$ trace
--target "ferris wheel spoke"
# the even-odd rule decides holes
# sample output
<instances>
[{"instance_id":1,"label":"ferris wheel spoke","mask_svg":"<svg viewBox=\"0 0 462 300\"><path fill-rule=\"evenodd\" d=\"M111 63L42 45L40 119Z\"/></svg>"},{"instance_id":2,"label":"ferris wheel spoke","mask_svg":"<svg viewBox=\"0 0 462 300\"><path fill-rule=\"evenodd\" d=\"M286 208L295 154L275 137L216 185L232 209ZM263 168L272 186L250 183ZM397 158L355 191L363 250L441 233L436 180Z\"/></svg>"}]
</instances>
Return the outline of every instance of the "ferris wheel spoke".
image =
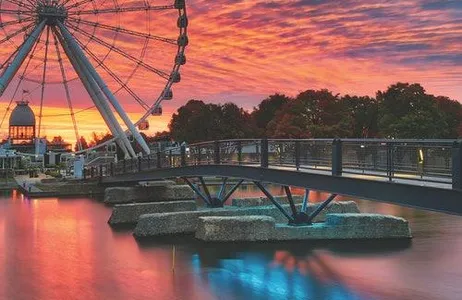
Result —
<instances>
[{"instance_id":1,"label":"ferris wheel spoke","mask_svg":"<svg viewBox=\"0 0 462 300\"><path fill-rule=\"evenodd\" d=\"M129 12L148 11L153 11L166 10L175 9L175 5L153 6L148 5L144 6L135 6L133 7L115 8L99 9L75 11L69 12L69 15L77 15L94 14L119 13Z\"/></svg>"},{"instance_id":2,"label":"ferris wheel spoke","mask_svg":"<svg viewBox=\"0 0 462 300\"><path fill-rule=\"evenodd\" d=\"M19 76L19 80L16 86L12 96L5 112L0 123L0 128L1 128L3 124L7 114L8 113L19 89L24 79L24 75L25 75L29 67L30 63L34 57L34 55L42 35L43 31L42 30L39 37L35 43L31 52L27 60L21 76Z\"/></svg>"},{"instance_id":3,"label":"ferris wheel spoke","mask_svg":"<svg viewBox=\"0 0 462 300\"><path fill-rule=\"evenodd\" d=\"M0 14L6 14L21 15L23 14L28 15L32 15L36 13L34 11L16 10L4 9L0 9Z\"/></svg>"},{"instance_id":4,"label":"ferris wheel spoke","mask_svg":"<svg viewBox=\"0 0 462 300\"><path fill-rule=\"evenodd\" d=\"M34 8L30 5L27 5L27 4L21 1L17 0L4 0L7 2L17 5L19 7L21 7L26 8L30 10Z\"/></svg>"},{"instance_id":5,"label":"ferris wheel spoke","mask_svg":"<svg viewBox=\"0 0 462 300\"><path fill-rule=\"evenodd\" d=\"M88 47L84 47L83 43L80 41L73 35L73 36L85 52L93 58L115 81L125 90L146 110L150 109L149 108L149 107L135 92L116 75L110 68L91 51Z\"/></svg>"},{"instance_id":6,"label":"ferris wheel spoke","mask_svg":"<svg viewBox=\"0 0 462 300\"><path fill-rule=\"evenodd\" d=\"M113 46L97 37L88 33L85 31L69 23L68 22L68 26L81 34L86 36L93 40L99 44L121 55L135 63L142 66L148 70L167 80L169 79L169 75L165 72L156 68L153 67L145 63L139 59L133 56L118 48Z\"/></svg>"},{"instance_id":7,"label":"ferris wheel spoke","mask_svg":"<svg viewBox=\"0 0 462 300\"><path fill-rule=\"evenodd\" d=\"M12 25L19 24L24 22L33 21L34 19L34 17L26 17L28 18L14 20L0 23L0 28L3 28Z\"/></svg>"},{"instance_id":8,"label":"ferris wheel spoke","mask_svg":"<svg viewBox=\"0 0 462 300\"><path fill-rule=\"evenodd\" d=\"M83 0L81 1L80 1L71 5L66 7L67 10L73 9L93 1L95 0Z\"/></svg>"},{"instance_id":9,"label":"ferris wheel spoke","mask_svg":"<svg viewBox=\"0 0 462 300\"><path fill-rule=\"evenodd\" d=\"M28 25L23 27L16 31L8 35L4 38L0 40L0 44L2 44L7 41L20 34L23 32L24 32L31 28L34 24L33 22Z\"/></svg>"},{"instance_id":10,"label":"ferris wheel spoke","mask_svg":"<svg viewBox=\"0 0 462 300\"><path fill-rule=\"evenodd\" d=\"M52 34L54 42L54 43L60 69L61 75L63 79L63 85L65 90L66 98L72 121L77 144L78 150L82 150L82 147L78 130L77 124L73 107L70 94L67 78L63 64L61 53L59 47L58 43L59 44L58 40L55 35L53 31Z\"/></svg>"},{"instance_id":11,"label":"ferris wheel spoke","mask_svg":"<svg viewBox=\"0 0 462 300\"><path fill-rule=\"evenodd\" d=\"M46 35L45 48L44 65L42 74L41 91L40 107L39 112L39 116L38 133L37 137L39 137L40 139L41 127L42 120L43 104L45 88L46 73L47 67L48 54L49 42L50 28L51 27L47 26L47 31Z\"/></svg>"},{"instance_id":12,"label":"ferris wheel spoke","mask_svg":"<svg viewBox=\"0 0 462 300\"><path fill-rule=\"evenodd\" d=\"M84 24L86 25L95 27L109 30L134 36L136 36L159 41L171 44L177 46L177 41L174 39L167 38L150 34L148 34L131 30L120 27L117 27L104 24L90 21L87 21L82 19L78 19L73 17L68 18L73 20L70 22L74 22L78 24Z\"/></svg>"}]
</instances>

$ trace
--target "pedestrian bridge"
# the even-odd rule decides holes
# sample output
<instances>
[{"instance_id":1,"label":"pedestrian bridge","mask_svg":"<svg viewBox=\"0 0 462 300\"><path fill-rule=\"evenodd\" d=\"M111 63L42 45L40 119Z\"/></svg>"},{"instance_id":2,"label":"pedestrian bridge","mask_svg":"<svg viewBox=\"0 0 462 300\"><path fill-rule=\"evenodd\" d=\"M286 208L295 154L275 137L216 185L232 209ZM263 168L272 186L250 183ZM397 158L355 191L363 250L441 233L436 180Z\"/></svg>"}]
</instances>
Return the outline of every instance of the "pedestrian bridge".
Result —
<instances>
[{"instance_id":1,"label":"pedestrian bridge","mask_svg":"<svg viewBox=\"0 0 462 300\"><path fill-rule=\"evenodd\" d=\"M284 186L290 203L292 198L289 186L294 186L306 189L304 207L308 199L309 190L325 191L332 194L324 203L324 207L338 195L343 195L460 215L462 214L462 140L396 140L374 139L243 139L214 141L179 147L137 159L125 160L86 169L86 177L98 177L103 185L122 185L135 182L173 178L183 178L209 206L221 206L239 186L244 180L254 182L276 206L281 207L265 188L264 183L278 184ZM216 196L211 195L204 181L205 176L223 177L222 187ZM292 214L282 211L289 219L295 222L300 213L291 204ZM227 191L227 178L237 178L238 182ZM197 177L202 186L202 190L189 180Z\"/></svg>"}]
</instances>

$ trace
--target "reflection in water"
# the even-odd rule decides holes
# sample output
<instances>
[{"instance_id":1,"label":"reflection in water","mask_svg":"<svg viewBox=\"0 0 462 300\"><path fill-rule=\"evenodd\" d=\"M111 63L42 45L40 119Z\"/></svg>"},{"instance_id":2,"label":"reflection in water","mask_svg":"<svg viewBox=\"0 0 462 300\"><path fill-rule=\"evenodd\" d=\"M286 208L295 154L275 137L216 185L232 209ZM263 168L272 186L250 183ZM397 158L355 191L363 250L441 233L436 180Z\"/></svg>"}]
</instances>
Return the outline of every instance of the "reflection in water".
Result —
<instances>
[{"instance_id":1,"label":"reflection in water","mask_svg":"<svg viewBox=\"0 0 462 300\"><path fill-rule=\"evenodd\" d=\"M0 299L232 299L458 299L462 289L462 260L459 255L462 249L462 218L458 217L403 208L375 202L359 201L361 208L369 212L385 212L403 216L410 220L415 238L413 241L364 241L350 242L342 241L314 242L310 241L254 244L222 244L198 242L191 237L161 238L140 242L134 240L129 230L112 230L106 223L111 209L91 199L54 199L30 200L13 191L0 199ZM241 196L257 195L251 187L240 191ZM326 195L319 193L311 193L312 201L322 200ZM176 249L175 270L173 273L173 244ZM277 194L278 188L273 188L273 193Z\"/></svg>"}]
</instances>

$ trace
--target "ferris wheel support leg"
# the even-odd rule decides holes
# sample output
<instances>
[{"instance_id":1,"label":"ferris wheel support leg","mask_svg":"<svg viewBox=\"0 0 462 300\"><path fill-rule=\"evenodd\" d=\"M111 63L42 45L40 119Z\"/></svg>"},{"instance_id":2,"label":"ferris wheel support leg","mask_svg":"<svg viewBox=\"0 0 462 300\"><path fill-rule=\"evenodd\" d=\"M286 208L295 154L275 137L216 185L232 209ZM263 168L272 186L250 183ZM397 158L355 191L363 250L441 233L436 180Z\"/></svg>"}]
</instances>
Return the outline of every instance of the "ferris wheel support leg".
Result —
<instances>
[{"instance_id":1,"label":"ferris wheel support leg","mask_svg":"<svg viewBox=\"0 0 462 300\"><path fill-rule=\"evenodd\" d=\"M10 65L6 69L0 78L0 96L2 95L20 67L33 47L45 26L45 21L43 21L37 25L28 37L25 42L18 51L16 55Z\"/></svg>"},{"instance_id":2,"label":"ferris wheel support leg","mask_svg":"<svg viewBox=\"0 0 462 300\"><path fill-rule=\"evenodd\" d=\"M62 46L64 51L81 81L104 120L112 134L116 139L117 143L124 153L126 158L133 157L137 157L123 130L118 123L111 111L108 112L109 107L105 99L100 98L102 97L101 91L96 92L97 86L95 82L85 74L85 70L81 67L80 62L76 59L68 45L64 42L59 34L56 31L55 34Z\"/></svg>"},{"instance_id":3,"label":"ferris wheel support leg","mask_svg":"<svg viewBox=\"0 0 462 300\"><path fill-rule=\"evenodd\" d=\"M114 108L122 119L138 143L142 148L146 154L150 154L150 150L146 142L136 128L115 97L104 82L87 58L80 47L74 39L67 29L62 23L58 21L57 23L61 33L63 37L69 44L73 49L76 56L83 64L89 72L98 85Z\"/></svg>"}]
</instances>

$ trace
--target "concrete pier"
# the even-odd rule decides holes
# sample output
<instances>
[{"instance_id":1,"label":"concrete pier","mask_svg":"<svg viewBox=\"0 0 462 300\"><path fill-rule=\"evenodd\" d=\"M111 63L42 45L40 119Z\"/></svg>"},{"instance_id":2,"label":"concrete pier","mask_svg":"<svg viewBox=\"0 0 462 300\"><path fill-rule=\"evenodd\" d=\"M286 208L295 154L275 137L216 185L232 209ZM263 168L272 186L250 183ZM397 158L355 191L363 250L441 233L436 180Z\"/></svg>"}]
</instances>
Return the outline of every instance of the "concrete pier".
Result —
<instances>
[{"instance_id":1,"label":"concrete pier","mask_svg":"<svg viewBox=\"0 0 462 300\"><path fill-rule=\"evenodd\" d=\"M412 237L408 222L402 218L387 215L347 213L348 214L328 214L325 222L317 223L307 226L290 226L283 224L276 224L276 220L271 217L255 216L227 217L200 217L198 221L195 237L205 241L219 241L223 242L244 241L294 240L365 239L408 239Z\"/></svg>"},{"instance_id":2,"label":"concrete pier","mask_svg":"<svg viewBox=\"0 0 462 300\"><path fill-rule=\"evenodd\" d=\"M113 211L108 221L109 225L136 224L140 216L144 214L160 213L169 212L191 211L195 211L197 208L196 204L194 200L187 201L171 201L165 202L143 203L120 204L113 207Z\"/></svg>"},{"instance_id":3,"label":"concrete pier","mask_svg":"<svg viewBox=\"0 0 462 300\"><path fill-rule=\"evenodd\" d=\"M278 209L274 206L261 206L259 207L253 207L241 208L229 207L210 209L200 209L196 211L161 213L149 214L141 215L134 231L135 237L145 237L165 235L190 233L194 233L199 221L199 217L214 216L269 216L274 218L277 223L287 223L288 221ZM343 202L333 202L320 214L315 218L315 222L323 222L327 213L359 213L359 209L354 201L345 201ZM314 211L319 204L309 204L307 212L309 214ZM289 205L282 205L288 212L289 210ZM301 205L297 205L299 209Z\"/></svg>"},{"instance_id":4,"label":"concrete pier","mask_svg":"<svg viewBox=\"0 0 462 300\"><path fill-rule=\"evenodd\" d=\"M194 192L188 185L173 185L172 182L163 182L155 183L151 182L147 185L130 187L116 187L106 188L104 198L104 203L109 204L120 204L138 202L136 203L145 202L156 202L180 200L189 200L197 198Z\"/></svg>"},{"instance_id":5,"label":"concrete pier","mask_svg":"<svg viewBox=\"0 0 462 300\"><path fill-rule=\"evenodd\" d=\"M246 198L236 198L232 199L231 204L232 206L241 207L259 206L272 205L272 203L268 198L264 197L248 197ZM288 196L274 196L275 200L282 204L287 204L289 203L287 197ZM293 197L293 201L296 203L301 203L303 200L303 196L295 195Z\"/></svg>"}]
</instances>

